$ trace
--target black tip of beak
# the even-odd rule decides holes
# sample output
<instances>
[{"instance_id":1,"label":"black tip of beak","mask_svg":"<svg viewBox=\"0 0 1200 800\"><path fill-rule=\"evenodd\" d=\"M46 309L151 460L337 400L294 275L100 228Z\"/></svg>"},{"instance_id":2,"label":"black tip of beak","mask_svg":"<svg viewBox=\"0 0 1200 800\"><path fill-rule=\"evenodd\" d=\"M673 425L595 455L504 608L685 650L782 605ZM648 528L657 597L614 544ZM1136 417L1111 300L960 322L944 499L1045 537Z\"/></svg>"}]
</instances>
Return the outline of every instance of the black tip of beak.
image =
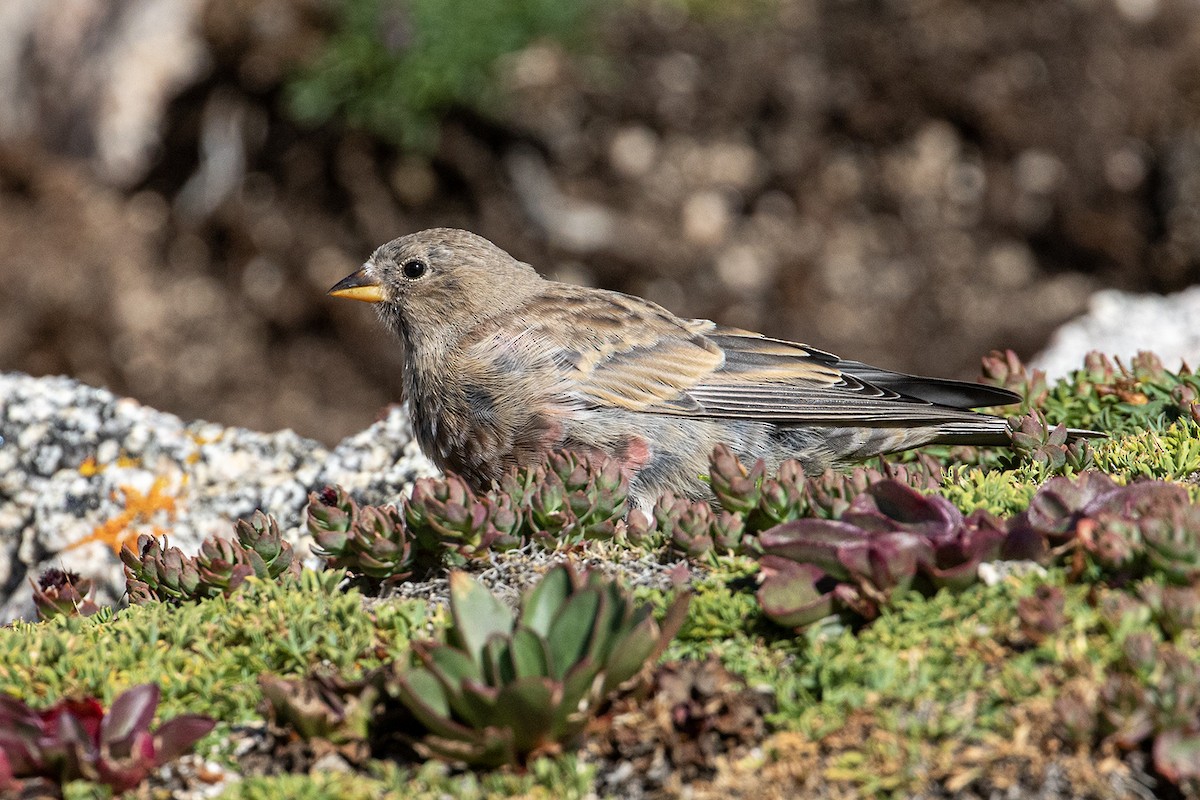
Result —
<instances>
[{"instance_id":1,"label":"black tip of beak","mask_svg":"<svg viewBox=\"0 0 1200 800\"><path fill-rule=\"evenodd\" d=\"M384 298L381 284L376 278L370 275L362 268L343 279L333 286L327 293L332 296L374 303L381 302Z\"/></svg>"}]
</instances>

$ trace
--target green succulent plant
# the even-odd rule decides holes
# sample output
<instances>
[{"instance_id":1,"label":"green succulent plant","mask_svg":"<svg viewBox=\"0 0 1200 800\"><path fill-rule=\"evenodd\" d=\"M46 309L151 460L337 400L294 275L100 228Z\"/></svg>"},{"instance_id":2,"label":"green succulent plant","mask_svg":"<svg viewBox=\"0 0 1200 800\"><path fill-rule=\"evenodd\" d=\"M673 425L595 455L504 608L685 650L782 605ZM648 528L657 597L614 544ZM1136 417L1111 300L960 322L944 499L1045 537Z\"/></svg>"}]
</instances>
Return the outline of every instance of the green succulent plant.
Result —
<instances>
[{"instance_id":1,"label":"green succulent plant","mask_svg":"<svg viewBox=\"0 0 1200 800\"><path fill-rule=\"evenodd\" d=\"M328 487L320 492L311 492L306 512L306 527L315 540L314 554L326 560L329 566L336 569L343 569L388 583L401 581L411 574L414 556L414 546L401 514L395 506L370 506L362 508L340 487Z\"/></svg>"},{"instance_id":2,"label":"green succulent plant","mask_svg":"<svg viewBox=\"0 0 1200 800\"><path fill-rule=\"evenodd\" d=\"M626 514L628 493L628 476L616 460L566 451L556 451L549 455L543 468L535 473L540 477L544 475L543 486L561 486L565 506L567 525L578 537L593 539L613 537ZM536 494L530 504L533 526L538 528L540 503Z\"/></svg>"},{"instance_id":3,"label":"green succulent plant","mask_svg":"<svg viewBox=\"0 0 1200 800\"><path fill-rule=\"evenodd\" d=\"M480 498L459 476L449 474L440 479L421 479L416 482L411 496L405 504L404 517L419 549L431 553L454 553L462 558L491 550L508 549L519 545L521 516L512 500L499 492L492 492Z\"/></svg>"},{"instance_id":4,"label":"green succulent plant","mask_svg":"<svg viewBox=\"0 0 1200 800\"><path fill-rule=\"evenodd\" d=\"M560 451L550 453L543 464L510 469L486 492L477 492L457 475L417 480L401 511L392 506L359 506L341 487L330 487L309 496L307 526L316 543L314 553L334 566L371 579L389 583L404 580L414 572L424 573L449 563L453 565L535 541L571 543L584 539L612 538L624 533L629 479L615 460Z\"/></svg>"},{"instance_id":5,"label":"green succulent plant","mask_svg":"<svg viewBox=\"0 0 1200 800\"><path fill-rule=\"evenodd\" d=\"M285 541L273 517L257 511L250 521L239 521L235 527L236 539L213 537L206 539L195 556L187 556L178 548L168 546L153 536L139 535L136 552L125 545L120 554L125 570L130 602L139 603L158 601L179 603L232 594L250 576L266 579L294 578L299 575L300 565L290 544Z\"/></svg>"},{"instance_id":6,"label":"green succulent plant","mask_svg":"<svg viewBox=\"0 0 1200 800\"><path fill-rule=\"evenodd\" d=\"M726 510L714 511L706 501L690 501L667 493L658 499L649 518L639 510L630 515L627 534L632 542L653 545L664 543L674 552L689 558L701 558L714 551L724 553L742 553L744 549L745 517Z\"/></svg>"},{"instance_id":7,"label":"green succulent plant","mask_svg":"<svg viewBox=\"0 0 1200 800\"><path fill-rule=\"evenodd\" d=\"M561 565L550 570L524 600L517 614L463 572L452 572L450 606L452 621L445 643L426 642L413 645L421 663L397 676L396 695L425 729L415 743L418 749L449 760L484 766L525 762L533 756L553 753L572 743L605 697L661 653L686 616L687 595L679 595L660 626L646 606L636 608L618 585L595 572L579 578L569 567Z\"/></svg>"},{"instance_id":8,"label":"green succulent plant","mask_svg":"<svg viewBox=\"0 0 1200 800\"><path fill-rule=\"evenodd\" d=\"M828 470L818 475L807 475L798 461L789 460L782 463L774 475L767 476L764 462L760 460L748 469L726 445L717 445L710 459L710 473L712 489L721 507L744 520L746 529L752 532L760 532L780 524L811 516L837 518L848 509L851 501L879 481L891 479L922 491L931 491L941 487L942 467L929 456L918 455L908 464L881 462L878 467L859 466L847 472Z\"/></svg>"},{"instance_id":9,"label":"green succulent plant","mask_svg":"<svg viewBox=\"0 0 1200 800\"><path fill-rule=\"evenodd\" d=\"M1102 430L1112 435L1138 432L1150 428L1160 429L1178 420L1187 419L1200 421L1200 373L1185 368L1176 374L1164 369L1161 360L1151 353L1140 353L1127 364L1094 351L1087 355L1082 369L1076 371L1067 379L1048 387L1044 373L1027 368L1013 352L1001 353L996 351L983 360L984 380L1017 391L1024 397L1020 410L1023 414L1034 410L1067 426Z\"/></svg>"},{"instance_id":10,"label":"green succulent plant","mask_svg":"<svg viewBox=\"0 0 1200 800\"><path fill-rule=\"evenodd\" d=\"M92 581L73 572L52 568L41 573L36 583L31 581L34 605L39 618L44 621L60 616L90 616L99 611L99 607L91 597L94 587Z\"/></svg>"}]
</instances>

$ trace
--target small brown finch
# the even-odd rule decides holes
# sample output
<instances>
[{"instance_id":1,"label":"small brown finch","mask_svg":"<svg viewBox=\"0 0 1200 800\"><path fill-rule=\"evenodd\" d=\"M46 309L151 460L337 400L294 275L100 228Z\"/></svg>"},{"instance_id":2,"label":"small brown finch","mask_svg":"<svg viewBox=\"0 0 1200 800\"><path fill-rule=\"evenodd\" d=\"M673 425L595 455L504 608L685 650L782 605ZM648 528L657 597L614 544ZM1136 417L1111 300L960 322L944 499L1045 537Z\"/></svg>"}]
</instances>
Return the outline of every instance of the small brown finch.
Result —
<instances>
[{"instance_id":1,"label":"small brown finch","mask_svg":"<svg viewBox=\"0 0 1200 800\"><path fill-rule=\"evenodd\" d=\"M705 476L713 446L725 442L743 459L763 458L771 469L787 458L796 458L810 474L848 462L931 443L1007 445L1010 441L1005 418L969 411L974 408L1009 404L1021 398L1008 390L964 382L911 376L845 360L808 346L702 320L680 318L656 304L635 296L549 281L484 238L462 230L438 228L404 236L379 247L363 267L332 287L330 295L376 303L380 319L401 338L406 349L404 381L416 434L423 450L441 469L456 472L478 488L486 488L509 467L540 462L549 450L560 448L601 453L617 459L630 474L632 500L645 508L666 490L688 497L707 496Z\"/></svg>"}]
</instances>

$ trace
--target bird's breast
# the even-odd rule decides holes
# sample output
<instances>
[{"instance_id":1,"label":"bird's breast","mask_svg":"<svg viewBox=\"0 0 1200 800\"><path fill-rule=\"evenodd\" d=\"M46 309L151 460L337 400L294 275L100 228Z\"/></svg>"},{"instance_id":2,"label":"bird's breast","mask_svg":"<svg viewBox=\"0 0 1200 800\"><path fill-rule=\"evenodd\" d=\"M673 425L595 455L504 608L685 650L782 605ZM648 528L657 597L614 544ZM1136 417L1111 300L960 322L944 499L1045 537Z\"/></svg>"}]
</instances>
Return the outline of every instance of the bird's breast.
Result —
<instances>
[{"instance_id":1,"label":"bird's breast","mask_svg":"<svg viewBox=\"0 0 1200 800\"><path fill-rule=\"evenodd\" d=\"M532 395L519 385L497 380L490 374L482 379L466 370L435 388L428 376L414 374L409 381L408 396L414 432L423 451L440 469L458 474L480 490L499 479L507 468L539 463L548 451L560 445L563 434L562 422L542 397Z\"/></svg>"}]
</instances>

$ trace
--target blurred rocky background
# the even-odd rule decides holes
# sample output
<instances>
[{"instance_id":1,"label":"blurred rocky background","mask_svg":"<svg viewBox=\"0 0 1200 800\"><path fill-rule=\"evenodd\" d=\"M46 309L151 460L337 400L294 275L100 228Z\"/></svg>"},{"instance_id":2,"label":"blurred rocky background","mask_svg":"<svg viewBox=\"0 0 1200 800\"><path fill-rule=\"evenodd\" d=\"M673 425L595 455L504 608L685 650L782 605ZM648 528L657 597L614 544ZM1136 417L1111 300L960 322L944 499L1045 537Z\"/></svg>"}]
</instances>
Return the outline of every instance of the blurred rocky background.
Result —
<instances>
[{"instance_id":1,"label":"blurred rocky background","mask_svg":"<svg viewBox=\"0 0 1200 800\"><path fill-rule=\"evenodd\" d=\"M643 294L679 312L788 337L892 368L971 378L988 349L1007 346L1029 357L1099 289L1169 292L1200 282L1200 5L1188 0L321 0L5 0L0 5L0 370L65 373L177 414L266 430L287 427L330 444L364 427L401 396L400 353L365 306L327 299L323 292L387 239L436 224L471 228L556 278Z\"/></svg>"}]
</instances>

